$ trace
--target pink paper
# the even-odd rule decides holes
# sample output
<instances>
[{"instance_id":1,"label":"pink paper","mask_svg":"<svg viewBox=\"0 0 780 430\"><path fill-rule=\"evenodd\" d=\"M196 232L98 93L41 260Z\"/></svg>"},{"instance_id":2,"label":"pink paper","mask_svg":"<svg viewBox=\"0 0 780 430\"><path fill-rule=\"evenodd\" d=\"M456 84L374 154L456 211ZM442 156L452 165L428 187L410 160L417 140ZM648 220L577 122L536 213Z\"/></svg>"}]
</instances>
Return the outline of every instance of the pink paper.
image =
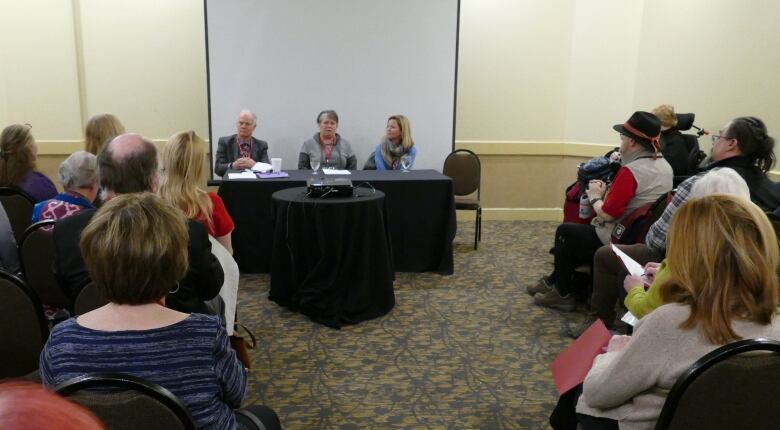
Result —
<instances>
[{"instance_id":1,"label":"pink paper","mask_svg":"<svg viewBox=\"0 0 780 430\"><path fill-rule=\"evenodd\" d=\"M555 359L550 365L550 367L556 388L561 395L583 382L592 365L594 358L603 352L603 348L607 346L612 335L601 320L597 319L594 323L562 352Z\"/></svg>"}]
</instances>

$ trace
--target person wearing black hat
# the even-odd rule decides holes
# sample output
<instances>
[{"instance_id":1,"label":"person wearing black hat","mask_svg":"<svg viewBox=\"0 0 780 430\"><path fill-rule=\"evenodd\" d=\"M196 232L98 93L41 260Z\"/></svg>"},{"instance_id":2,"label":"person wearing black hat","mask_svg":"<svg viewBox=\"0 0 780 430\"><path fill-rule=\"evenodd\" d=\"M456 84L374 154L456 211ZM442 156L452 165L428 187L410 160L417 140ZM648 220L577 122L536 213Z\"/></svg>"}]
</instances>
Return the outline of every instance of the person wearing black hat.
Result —
<instances>
[{"instance_id":1,"label":"person wearing black hat","mask_svg":"<svg viewBox=\"0 0 780 430\"><path fill-rule=\"evenodd\" d=\"M542 278L539 283L526 289L529 294L535 295L534 301L537 305L571 312L577 307L574 295L578 292L572 279L576 266L590 262L598 248L609 243L614 229L622 219L636 209L655 200L672 189L673 170L660 153L660 120L650 112L637 111L624 124L617 124L613 128L620 133L622 159L621 166L610 185L599 180L589 181L587 195L597 216L590 225L563 223L556 229L554 251L554 270L550 276Z\"/></svg>"}]
</instances>

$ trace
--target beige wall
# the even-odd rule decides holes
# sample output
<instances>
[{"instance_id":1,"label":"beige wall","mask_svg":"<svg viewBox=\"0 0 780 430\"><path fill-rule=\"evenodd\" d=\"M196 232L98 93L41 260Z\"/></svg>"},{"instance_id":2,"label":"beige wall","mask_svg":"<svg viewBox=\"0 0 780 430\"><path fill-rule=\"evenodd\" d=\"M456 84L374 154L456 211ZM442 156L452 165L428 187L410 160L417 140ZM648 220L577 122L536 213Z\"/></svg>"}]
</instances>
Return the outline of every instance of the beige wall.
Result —
<instances>
[{"instance_id":1,"label":"beige wall","mask_svg":"<svg viewBox=\"0 0 780 430\"><path fill-rule=\"evenodd\" d=\"M771 133L780 136L779 87L773 84L780 66L780 28L773 22L780 13L780 3L772 0L461 0L461 10L456 145L474 150L483 158L483 196L486 218L546 217L559 220L564 187L574 179L576 163L604 152L618 140L611 126L626 119L633 110L648 110L661 103L673 103L682 112L697 112L697 125L715 130L732 117L749 114L764 118ZM118 114L129 130L138 131L160 142L176 131L190 127L207 136L206 68L202 0L0 0L0 124L29 121L39 142L41 170L56 178L56 166L65 155L83 146L82 126L88 115L108 111ZM701 139L702 148L709 149L709 140Z\"/></svg>"}]
</instances>

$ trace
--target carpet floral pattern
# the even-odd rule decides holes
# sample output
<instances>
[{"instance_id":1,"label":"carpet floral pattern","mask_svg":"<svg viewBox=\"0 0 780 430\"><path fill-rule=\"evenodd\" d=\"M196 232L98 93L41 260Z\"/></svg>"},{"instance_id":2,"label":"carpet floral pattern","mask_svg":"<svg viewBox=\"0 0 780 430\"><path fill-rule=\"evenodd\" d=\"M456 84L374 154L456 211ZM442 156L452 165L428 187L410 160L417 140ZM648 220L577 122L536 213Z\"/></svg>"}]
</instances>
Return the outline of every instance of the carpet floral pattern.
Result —
<instances>
[{"instance_id":1,"label":"carpet floral pattern","mask_svg":"<svg viewBox=\"0 0 780 430\"><path fill-rule=\"evenodd\" d=\"M248 403L263 403L276 409L286 429L547 429L547 418L557 398L547 365L570 341L560 334L563 323L569 316L534 306L524 287L552 269L549 251L557 222L493 221L483 223L483 238L478 251L473 250L473 222L460 222L455 244L455 275L397 273L395 284L396 307L384 317L336 330L311 322L305 316L285 310L267 299L269 275L241 275L239 319L258 335L258 348L254 350Z\"/></svg>"}]
</instances>

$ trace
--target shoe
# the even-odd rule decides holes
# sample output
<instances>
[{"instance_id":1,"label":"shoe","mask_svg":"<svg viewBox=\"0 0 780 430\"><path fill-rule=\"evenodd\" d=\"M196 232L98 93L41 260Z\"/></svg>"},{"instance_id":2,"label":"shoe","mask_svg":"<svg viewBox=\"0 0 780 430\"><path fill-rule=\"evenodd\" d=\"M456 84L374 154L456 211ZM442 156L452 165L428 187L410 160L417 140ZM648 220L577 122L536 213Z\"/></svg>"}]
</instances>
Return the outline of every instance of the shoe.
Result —
<instances>
[{"instance_id":1,"label":"shoe","mask_svg":"<svg viewBox=\"0 0 780 430\"><path fill-rule=\"evenodd\" d=\"M595 321L600 319L593 314L589 314L586 320L579 322L571 321L567 321L565 328L565 333L570 337L576 339L592 325ZM614 324L605 323L606 328L612 332L614 331Z\"/></svg>"},{"instance_id":2,"label":"shoe","mask_svg":"<svg viewBox=\"0 0 780 430\"><path fill-rule=\"evenodd\" d=\"M569 294L565 296L561 296L556 289L553 288L545 293L534 296L534 301L536 305L555 309L567 312L570 312L575 310L577 306L576 300L573 294Z\"/></svg>"},{"instance_id":3,"label":"shoe","mask_svg":"<svg viewBox=\"0 0 780 430\"><path fill-rule=\"evenodd\" d=\"M550 283L547 278L548 277L544 276L535 284L527 287L526 291L529 295L533 296L537 294L544 294L548 292L554 288L554 284Z\"/></svg>"}]
</instances>

